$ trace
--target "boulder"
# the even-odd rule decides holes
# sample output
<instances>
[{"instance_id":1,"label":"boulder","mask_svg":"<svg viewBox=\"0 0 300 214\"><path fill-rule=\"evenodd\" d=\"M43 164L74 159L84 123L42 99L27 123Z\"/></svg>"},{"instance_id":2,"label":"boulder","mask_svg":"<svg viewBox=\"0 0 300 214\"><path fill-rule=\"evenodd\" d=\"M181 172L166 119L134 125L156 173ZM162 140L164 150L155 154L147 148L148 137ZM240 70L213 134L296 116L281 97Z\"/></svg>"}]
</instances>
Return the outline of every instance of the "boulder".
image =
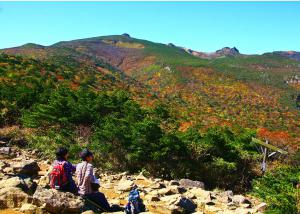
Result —
<instances>
[{"instance_id":1,"label":"boulder","mask_svg":"<svg viewBox=\"0 0 300 214\"><path fill-rule=\"evenodd\" d=\"M13 187L17 187L23 189L23 190L27 188L26 184L25 184L24 180L23 180L20 178L16 176L17 177L13 177L6 179L4 179L0 181L0 189L4 188Z\"/></svg>"},{"instance_id":2,"label":"boulder","mask_svg":"<svg viewBox=\"0 0 300 214\"><path fill-rule=\"evenodd\" d=\"M175 205L180 207L182 208L184 213L190 213L194 212L197 207L197 205L191 200L182 196L175 202Z\"/></svg>"},{"instance_id":3,"label":"boulder","mask_svg":"<svg viewBox=\"0 0 300 214\"><path fill-rule=\"evenodd\" d=\"M24 160L24 161L17 163L14 165L13 166L14 172L20 174L31 176L37 175L40 170L40 169L37 162L34 160Z\"/></svg>"},{"instance_id":4,"label":"boulder","mask_svg":"<svg viewBox=\"0 0 300 214\"><path fill-rule=\"evenodd\" d=\"M8 158L14 156L14 154L11 148L12 147L0 147L0 158Z\"/></svg>"},{"instance_id":5,"label":"boulder","mask_svg":"<svg viewBox=\"0 0 300 214\"><path fill-rule=\"evenodd\" d=\"M177 194L181 193L179 194L186 192L186 189L182 187L178 186L169 186L165 188L163 188L158 190L158 194L161 195L168 195Z\"/></svg>"},{"instance_id":6,"label":"boulder","mask_svg":"<svg viewBox=\"0 0 300 214\"><path fill-rule=\"evenodd\" d=\"M134 178L137 180L147 180L147 178L141 173Z\"/></svg>"},{"instance_id":7,"label":"boulder","mask_svg":"<svg viewBox=\"0 0 300 214\"><path fill-rule=\"evenodd\" d=\"M15 187L8 187L0 189L0 209L13 208L17 208L21 207L22 204L27 202L28 200L28 195L19 188Z\"/></svg>"},{"instance_id":8,"label":"boulder","mask_svg":"<svg viewBox=\"0 0 300 214\"><path fill-rule=\"evenodd\" d=\"M39 212L39 211L38 207L32 204L26 203L24 204L23 204L19 210L21 212L25 214L38 214Z\"/></svg>"},{"instance_id":9,"label":"boulder","mask_svg":"<svg viewBox=\"0 0 300 214\"><path fill-rule=\"evenodd\" d=\"M175 204L175 203L181 196L180 194L176 194L174 195L168 195L160 198L160 200L164 202L169 205L174 204Z\"/></svg>"},{"instance_id":10,"label":"boulder","mask_svg":"<svg viewBox=\"0 0 300 214\"><path fill-rule=\"evenodd\" d=\"M218 192L216 195L218 201L222 203L228 203L232 201L233 192L229 190L229 191L222 192Z\"/></svg>"},{"instance_id":11,"label":"boulder","mask_svg":"<svg viewBox=\"0 0 300 214\"><path fill-rule=\"evenodd\" d=\"M123 192L130 191L134 185L134 182L130 180L126 180L122 179L123 180L120 180L116 188L117 190Z\"/></svg>"},{"instance_id":12,"label":"boulder","mask_svg":"<svg viewBox=\"0 0 300 214\"><path fill-rule=\"evenodd\" d=\"M260 203L260 204L254 207L254 212L264 212L267 207L267 204L265 203Z\"/></svg>"},{"instance_id":13,"label":"boulder","mask_svg":"<svg viewBox=\"0 0 300 214\"><path fill-rule=\"evenodd\" d=\"M188 179L181 179L179 182L180 186L184 187L185 188L191 188L195 187L199 188L204 189L204 183L199 181L195 181Z\"/></svg>"},{"instance_id":14,"label":"boulder","mask_svg":"<svg viewBox=\"0 0 300 214\"><path fill-rule=\"evenodd\" d=\"M153 182L149 187L149 188L154 189L159 189L167 187L166 186L164 183L160 182Z\"/></svg>"},{"instance_id":15,"label":"boulder","mask_svg":"<svg viewBox=\"0 0 300 214\"><path fill-rule=\"evenodd\" d=\"M52 213L56 214L71 213L80 213L81 211L84 207L84 202L82 198L71 193L65 192L60 192L56 190L52 189L46 189L39 187L38 187L33 196L33 204L37 206L40 206L45 205L44 209L49 212Z\"/></svg>"},{"instance_id":16,"label":"boulder","mask_svg":"<svg viewBox=\"0 0 300 214\"><path fill-rule=\"evenodd\" d=\"M194 194L198 199L203 200L208 200L206 199L210 198L210 192L208 191L202 190L204 189L194 187L194 188L191 189L187 192Z\"/></svg>"},{"instance_id":17,"label":"boulder","mask_svg":"<svg viewBox=\"0 0 300 214\"><path fill-rule=\"evenodd\" d=\"M231 197L232 202L239 205L243 203L251 204L251 201L242 195L235 195Z\"/></svg>"},{"instance_id":18,"label":"boulder","mask_svg":"<svg viewBox=\"0 0 300 214\"><path fill-rule=\"evenodd\" d=\"M169 185L174 186L174 185L179 186L180 185L179 181L175 180L171 180L169 183Z\"/></svg>"},{"instance_id":19,"label":"boulder","mask_svg":"<svg viewBox=\"0 0 300 214\"><path fill-rule=\"evenodd\" d=\"M44 188L48 186L50 182L49 176L45 175L46 176L42 176L38 181L38 186L44 187Z\"/></svg>"}]
</instances>

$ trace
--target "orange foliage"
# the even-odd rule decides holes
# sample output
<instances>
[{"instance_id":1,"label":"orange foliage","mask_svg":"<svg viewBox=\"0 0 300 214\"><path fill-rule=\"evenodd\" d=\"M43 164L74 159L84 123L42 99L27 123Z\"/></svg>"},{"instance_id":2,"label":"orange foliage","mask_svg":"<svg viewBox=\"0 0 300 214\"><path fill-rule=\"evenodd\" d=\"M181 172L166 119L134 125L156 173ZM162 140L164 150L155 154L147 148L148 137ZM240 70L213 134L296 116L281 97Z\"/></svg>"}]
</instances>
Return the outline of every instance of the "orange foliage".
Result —
<instances>
[{"instance_id":1,"label":"orange foliage","mask_svg":"<svg viewBox=\"0 0 300 214\"><path fill-rule=\"evenodd\" d=\"M267 140L273 145L281 147L285 147L289 149L290 152L293 152L297 150L299 145L296 144L294 139L286 132L284 131L271 131L265 128L260 128L257 133L258 137L262 139Z\"/></svg>"}]
</instances>

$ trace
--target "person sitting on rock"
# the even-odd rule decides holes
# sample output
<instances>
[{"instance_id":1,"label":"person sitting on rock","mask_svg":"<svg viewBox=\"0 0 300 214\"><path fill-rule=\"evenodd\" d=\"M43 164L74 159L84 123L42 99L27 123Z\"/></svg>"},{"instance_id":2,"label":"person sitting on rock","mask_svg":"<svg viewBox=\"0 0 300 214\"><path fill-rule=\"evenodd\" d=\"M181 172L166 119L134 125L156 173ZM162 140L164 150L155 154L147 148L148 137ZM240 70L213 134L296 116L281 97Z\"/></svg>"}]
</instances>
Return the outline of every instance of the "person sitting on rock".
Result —
<instances>
[{"instance_id":1,"label":"person sitting on rock","mask_svg":"<svg viewBox=\"0 0 300 214\"><path fill-rule=\"evenodd\" d=\"M50 186L51 188L72 193L77 194L77 187L74 180L73 180L72 176L76 169L76 166L72 165L68 160L67 162L68 156L68 151L65 147L61 147L56 150L56 159L52 165L52 170L50 173Z\"/></svg>"},{"instance_id":2,"label":"person sitting on rock","mask_svg":"<svg viewBox=\"0 0 300 214\"><path fill-rule=\"evenodd\" d=\"M93 193L92 189L92 185L91 185L95 180L93 165L91 163L93 159L93 153L87 149L84 149L80 154L82 161L81 163L77 164L76 170L76 174L78 185L78 193L82 196Z\"/></svg>"},{"instance_id":3,"label":"person sitting on rock","mask_svg":"<svg viewBox=\"0 0 300 214\"><path fill-rule=\"evenodd\" d=\"M99 181L97 178L92 184L91 182L91 187L92 193L86 195L85 197L86 201L89 206L94 207L91 209L94 209L100 212L110 212L115 211L114 207L110 207L110 206L104 194L100 192L99 191L100 186Z\"/></svg>"}]
</instances>

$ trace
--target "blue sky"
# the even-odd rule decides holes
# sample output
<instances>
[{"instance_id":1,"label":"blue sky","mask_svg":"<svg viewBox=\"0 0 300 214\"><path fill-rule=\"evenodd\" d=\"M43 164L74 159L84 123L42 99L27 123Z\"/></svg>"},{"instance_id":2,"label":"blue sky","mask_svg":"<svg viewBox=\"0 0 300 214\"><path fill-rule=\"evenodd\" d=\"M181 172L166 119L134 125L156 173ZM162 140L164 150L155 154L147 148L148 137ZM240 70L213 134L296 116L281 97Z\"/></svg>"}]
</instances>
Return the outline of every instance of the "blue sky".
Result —
<instances>
[{"instance_id":1,"label":"blue sky","mask_svg":"<svg viewBox=\"0 0 300 214\"><path fill-rule=\"evenodd\" d=\"M235 46L243 53L260 53L278 50L300 50L300 2L170 2L0 2L0 48L12 47L31 42L46 45L61 41L105 35L128 33L133 37L164 43L170 42L196 50L205 51L214 51L225 46Z\"/></svg>"}]
</instances>

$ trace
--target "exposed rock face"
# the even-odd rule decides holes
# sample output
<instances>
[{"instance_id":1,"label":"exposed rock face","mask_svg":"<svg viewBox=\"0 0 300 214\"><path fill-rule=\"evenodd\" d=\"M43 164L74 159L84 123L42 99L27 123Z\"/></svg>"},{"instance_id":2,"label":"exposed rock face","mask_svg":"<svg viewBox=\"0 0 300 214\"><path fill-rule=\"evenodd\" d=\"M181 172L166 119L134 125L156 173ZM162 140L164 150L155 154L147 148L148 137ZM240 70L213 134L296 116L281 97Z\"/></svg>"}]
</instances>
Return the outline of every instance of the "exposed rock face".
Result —
<instances>
[{"instance_id":1,"label":"exposed rock face","mask_svg":"<svg viewBox=\"0 0 300 214\"><path fill-rule=\"evenodd\" d=\"M79 213L83 210L84 204L83 199L78 196L76 196L71 193L60 192L56 190L50 189L45 189L40 187L39 186L33 196L33 204L37 205L38 206L45 206L45 210L49 212L58 214L67 213Z\"/></svg>"},{"instance_id":2,"label":"exposed rock face","mask_svg":"<svg viewBox=\"0 0 300 214\"><path fill-rule=\"evenodd\" d=\"M229 47L225 47L221 49L216 51L216 55L217 54L224 56L235 56L240 54L238 49L235 47L231 48Z\"/></svg>"}]
</instances>

